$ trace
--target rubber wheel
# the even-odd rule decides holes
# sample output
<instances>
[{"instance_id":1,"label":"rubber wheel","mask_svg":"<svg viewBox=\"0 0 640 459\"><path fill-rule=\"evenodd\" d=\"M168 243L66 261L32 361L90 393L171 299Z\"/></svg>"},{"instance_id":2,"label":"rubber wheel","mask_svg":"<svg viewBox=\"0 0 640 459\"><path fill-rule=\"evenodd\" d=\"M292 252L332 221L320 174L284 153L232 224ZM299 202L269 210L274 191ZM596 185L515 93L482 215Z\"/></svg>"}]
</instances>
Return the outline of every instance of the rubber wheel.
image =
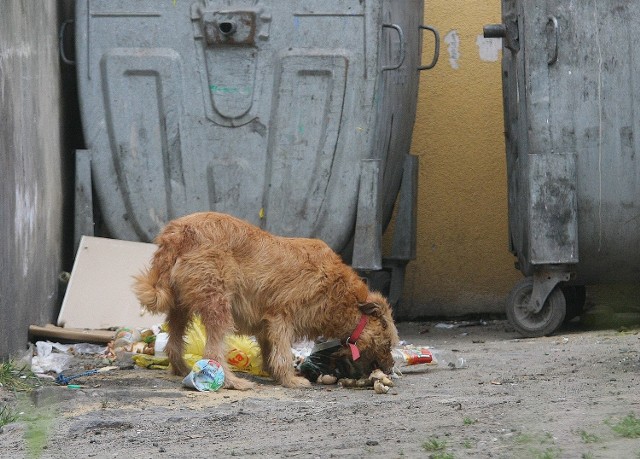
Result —
<instances>
[{"instance_id":1,"label":"rubber wheel","mask_svg":"<svg viewBox=\"0 0 640 459\"><path fill-rule=\"evenodd\" d=\"M528 311L525 307L530 299L533 289L533 277L526 277L517 283L508 296L506 307L507 317L511 325L521 334L526 337L539 337L549 335L556 331L560 327L564 320L566 313L566 301L561 289L557 286L552 290L540 311L534 314Z\"/></svg>"}]
</instances>

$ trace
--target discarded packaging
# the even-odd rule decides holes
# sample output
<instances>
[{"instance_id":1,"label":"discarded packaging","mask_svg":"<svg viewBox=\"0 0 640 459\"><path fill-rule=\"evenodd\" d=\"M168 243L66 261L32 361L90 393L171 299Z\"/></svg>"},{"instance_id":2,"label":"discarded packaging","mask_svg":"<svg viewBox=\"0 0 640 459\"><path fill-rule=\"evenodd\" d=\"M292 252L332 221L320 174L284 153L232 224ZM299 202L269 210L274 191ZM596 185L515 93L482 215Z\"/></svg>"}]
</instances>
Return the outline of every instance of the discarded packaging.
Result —
<instances>
[{"instance_id":1,"label":"discarded packaging","mask_svg":"<svg viewBox=\"0 0 640 459\"><path fill-rule=\"evenodd\" d=\"M329 341L317 343L312 349L310 354L303 359L296 367L298 373L306 378L311 382L317 382L320 377L324 375L335 375L339 380L343 379L348 380L357 380L366 376L366 370L359 362L355 362L350 355L342 355L338 352L343 348L343 344L338 340L331 340Z\"/></svg>"},{"instance_id":2,"label":"discarded packaging","mask_svg":"<svg viewBox=\"0 0 640 459\"><path fill-rule=\"evenodd\" d=\"M105 350L105 346L87 343L64 344L47 341L36 341L36 353L31 360L31 369L34 373L38 374L50 372L61 373L68 365L74 354L102 354Z\"/></svg>"},{"instance_id":3,"label":"discarded packaging","mask_svg":"<svg viewBox=\"0 0 640 459\"><path fill-rule=\"evenodd\" d=\"M169 361L165 352L168 339L167 327L164 325L146 330L124 328L117 331L113 345L114 351L118 358L124 358L128 356L139 366L151 369L165 369L169 367ZM245 335L230 335L225 338L227 362L231 365L233 370L250 373L259 376L269 376L262 368L262 358L260 348L255 339ZM187 329L184 339L183 357L188 366L192 366L203 358L204 349L206 342L206 332L200 319L196 317Z\"/></svg>"},{"instance_id":4,"label":"discarded packaging","mask_svg":"<svg viewBox=\"0 0 640 459\"><path fill-rule=\"evenodd\" d=\"M434 358L434 362L441 367L446 367L452 369L459 369L468 368L468 366L465 358L461 356L456 355L451 352L436 350L432 350L432 354Z\"/></svg>"},{"instance_id":5,"label":"discarded packaging","mask_svg":"<svg viewBox=\"0 0 640 459\"><path fill-rule=\"evenodd\" d=\"M122 328L117 330L114 340L113 346L115 354L119 357L127 353L140 354L155 355L155 347L156 334L150 329L138 329Z\"/></svg>"},{"instance_id":6,"label":"discarded packaging","mask_svg":"<svg viewBox=\"0 0 640 459\"><path fill-rule=\"evenodd\" d=\"M431 350L425 347L419 347L405 346L401 348L392 349L392 355L396 364L400 366L408 365L429 364L433 363L433 356Z\"/></svg>"},{"instance_id":7,"label":"discarded packaging","mask_svg":"<svg viewBox=\"0 0 640 459\"><path fill-rule=\"evenodd\" d=\"M31 366L32 371L37 374L42 373L46 373L52 371L56 373L61 373L67 366L72 358L72 355L68 354L66 348L61 349L58 347L58 343L53 343L46 341L38 341L36 344L36 355L32 357ZM54 348L57 352L54 352Z\"/></svg>"},{"instance_id":8,"label":"discarded packaging","mask_svg":"<svg viewBox=\"0 0 640 459\"><path fill-rule=\"evenodd\" d=\"M154 355L162 357L166 355L165 350L168 340L168 333L164 332L158 332L155 339Z\"/></svg>"},{"instance_id":9,"label":"discarded packaging","mask_svg":"<svg viewBox=\"0 0 640 459\"><path fill-rule=\"evenodd\" d=\"M149 369L166 370L169 366L169 362L168 357L164 356L159 356L143 354L133 354L129 356L137 366Z\"/></svg>"},{"instance_id":10,"label":"discarded packaging","mask_svg":"<svg viewBox=\"0 0 640 459\"><path fill-rule=\"evenodd\" d=\"M130 346L134 343L140 341L141 336L139 330L134 328L121 328L116 331L114 339L114 343L113 347L117 349L118 348L129 349L130 351Z\"/></svg>"},{"instance_id":11,"label":"discarded packaging","mask_svg":"<svg viewBox=\"0 0 640 459\"><path fill-rule=\"evenodd\" d=\"M194 364L191 371L183 380L183 384L187 387L193 388L199 391L217 391L224 383L224 371L219 362L208 359L201 359Z\"/></svg>"},{"instance_id":12,"label":"discarded packaging","mask_svg":"<svg viewBox=\"0 0 640 459\"><path fill-rule=\"evenodd\" d=\"M443 367L447 367L453 369L467 368L467 363L464 357L455 355L451 352L428 348L429 347L420 347L408 345L392 350L392 355L397 367L419 365L423 365Z\"/></svg>"}]
</instances>

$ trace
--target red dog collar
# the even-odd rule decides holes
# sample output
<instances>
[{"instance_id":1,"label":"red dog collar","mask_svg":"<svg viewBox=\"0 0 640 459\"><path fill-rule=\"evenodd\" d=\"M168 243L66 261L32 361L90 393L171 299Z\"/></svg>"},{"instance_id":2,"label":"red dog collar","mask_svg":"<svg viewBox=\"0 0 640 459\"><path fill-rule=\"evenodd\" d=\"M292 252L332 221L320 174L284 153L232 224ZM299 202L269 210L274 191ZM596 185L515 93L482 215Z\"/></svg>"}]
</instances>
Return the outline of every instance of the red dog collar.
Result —
<instances>
[{"instance_id":1,"label":"red dog collar","mask_svg":"<svg viewBox=\"0 0 640 459\"><path fill-rule=\"evenodd\" d=\"M352 357L354 361L360 358L360 353L358 347L357 349L356 343L365 327L368 321L368 317L363 314L358 324L352 334L347 338L345 342L345 346L349 346L351 351Z\"/></svg>"}]
</instances>

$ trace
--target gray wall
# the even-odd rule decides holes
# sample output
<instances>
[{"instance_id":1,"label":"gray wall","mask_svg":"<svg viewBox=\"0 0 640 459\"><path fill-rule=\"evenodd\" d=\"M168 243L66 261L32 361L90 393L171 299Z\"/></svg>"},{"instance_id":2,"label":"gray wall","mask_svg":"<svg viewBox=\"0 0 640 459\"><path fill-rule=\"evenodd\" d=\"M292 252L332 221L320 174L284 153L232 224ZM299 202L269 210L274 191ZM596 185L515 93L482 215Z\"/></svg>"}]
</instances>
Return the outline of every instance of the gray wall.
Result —
<instances>
[{"instance_id":1,"label":"gray wall","mask_svg":"<svg viewBox=\"0 0 640 459\"><path fill-rule=\"evenodd\" d=\"M56 0L1 0L0 5L0 359L26 347L29 324L42 324L52 321L57 313L58 299L58 276L62 268L63 200L63 156L62 152L60 70L57 45L58 7Z\"/></svg>"}]
</instances>

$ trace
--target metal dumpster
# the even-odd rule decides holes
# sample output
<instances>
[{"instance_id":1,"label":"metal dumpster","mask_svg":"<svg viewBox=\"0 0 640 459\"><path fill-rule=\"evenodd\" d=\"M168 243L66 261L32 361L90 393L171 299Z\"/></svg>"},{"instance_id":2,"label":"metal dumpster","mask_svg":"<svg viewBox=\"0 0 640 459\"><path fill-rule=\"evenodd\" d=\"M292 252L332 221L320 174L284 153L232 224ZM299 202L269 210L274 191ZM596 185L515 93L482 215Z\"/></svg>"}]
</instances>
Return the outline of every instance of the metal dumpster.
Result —
<instances>
[{"instance_id":1,"label":"metal dumpster","mask_svg":"<svg viewBox=\"0 0 640 459\"><path fill-rule=\"evenodd\" d=\"M419 68L431 68L437 61L438 39L436 30L422 25L423 0L276 0L137 0L79 0L76 9L76 58L82 120L87 149L76 154L76 239L95 232L120 239L150 241L168 220L194 211L213 210L234 214L279 235L321 238L363 272L398 271L401 280L404 265L415 256L415 206L417 183L417 159L408 153L416 109ZM398 224L391 256L382 261L381 234L390 220L397 200ZM433 62L421 67L422 29L434 32L436 43Z\"/></svg>"},{"instance_id":2,"label":"metal dumpster","mask_svg":"<svg viewBox=\"0 0 640 459\"><path fill-rule=\"evenodd\" d=\"M637 228L640 214L640 165L635 156L640 150L640 112L636 98L640 96L640 78L637 65L640 60L640 3L620 0L578 2L553 0L502 0L502 24L485 26L485 37L503 37L503 82L506 141L510 249L517 258L517 266L526 277L514 287L507 301L507 317L523 335L536 336L552 333L567 319L581 313L585 298L585 285L599 283L638 282L640 269L640 232Z\"/></svg>"}]
</instances>

